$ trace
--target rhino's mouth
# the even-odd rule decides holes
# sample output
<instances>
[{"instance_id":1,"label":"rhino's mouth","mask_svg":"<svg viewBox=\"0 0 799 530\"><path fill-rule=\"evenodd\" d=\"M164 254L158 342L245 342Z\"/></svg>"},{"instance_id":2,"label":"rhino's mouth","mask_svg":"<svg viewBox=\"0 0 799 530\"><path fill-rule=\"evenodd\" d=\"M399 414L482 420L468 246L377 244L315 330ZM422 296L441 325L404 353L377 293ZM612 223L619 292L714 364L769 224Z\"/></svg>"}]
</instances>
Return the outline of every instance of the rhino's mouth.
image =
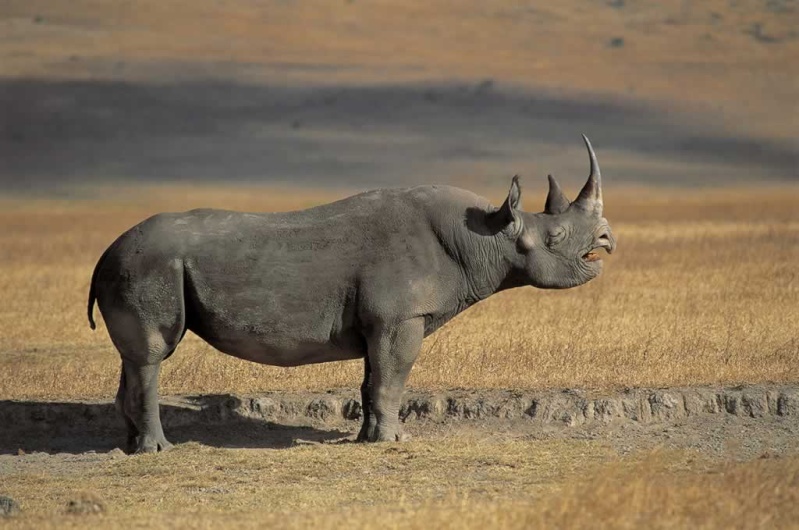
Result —
<instances>
[{"instance_id":1,"label":"rhino's mouth","mask_svg":"<svg viewBox=\"0 0 799 530\"><path fill-rule=\"evenodd\" d=\"M607 230L598 237L592 249L582 256L582 259L588 262L594 262L601 261L600 255L596 251L603 248L610 255L615 249L616 245L615 240L608 230Z\"/></svg>"}]
</instances>

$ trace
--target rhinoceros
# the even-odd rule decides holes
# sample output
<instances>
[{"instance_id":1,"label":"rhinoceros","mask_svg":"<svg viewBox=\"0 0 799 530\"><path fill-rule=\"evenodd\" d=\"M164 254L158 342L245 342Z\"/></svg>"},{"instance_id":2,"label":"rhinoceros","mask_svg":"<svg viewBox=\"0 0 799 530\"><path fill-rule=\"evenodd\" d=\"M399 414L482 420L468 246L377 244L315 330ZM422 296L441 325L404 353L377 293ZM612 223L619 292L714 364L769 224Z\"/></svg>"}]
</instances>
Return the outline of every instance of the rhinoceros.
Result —
<instances>
[{"instance_id":1,"label":"rhinoceros","mask_svg":"<svg viewBox=\"0 0 799 530\"><path fill-rule=\"evenodd\" d=\"M94 330L93 307L96 299L112 342L121 355L122 367L116 404L127 425L129 452L154 452L170 448L160 422L157 388L161 362L171 355L188 329L222 352L254 362L284 367L363 358L364 376L361 388L363 423L356 440L372 442L401 439L398 413L404 386L424 338L465 309L499 291L522 286L555 289L575 287L597 277L603 266L597 250L613 251L617 243L603 214L600 170L589 140L583 135L590 159L590 176L574 202L569 202L552 176L543 213L522 212L519 176L513 177L507 197L498 209L481 196L456 187L428 185L404 189L380 189L305 210L282 213L248 213L211 209L156 214L123 233L101 256L92 275L88 303L89 323Z\"/></svg>"}]
</instances>

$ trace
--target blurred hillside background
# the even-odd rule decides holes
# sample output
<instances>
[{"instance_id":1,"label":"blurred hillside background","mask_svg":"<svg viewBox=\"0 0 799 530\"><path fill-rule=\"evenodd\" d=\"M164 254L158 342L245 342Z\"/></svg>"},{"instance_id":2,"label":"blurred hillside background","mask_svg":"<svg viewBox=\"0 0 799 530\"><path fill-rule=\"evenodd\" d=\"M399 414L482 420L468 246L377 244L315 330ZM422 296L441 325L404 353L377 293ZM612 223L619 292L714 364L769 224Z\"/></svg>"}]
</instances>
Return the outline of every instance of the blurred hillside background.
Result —
<instances>
[{"instance_id":1,"label":"blurred hillside background","mask_svg":"<svg viewBox=\"0 0 799 530\"><path fill-rule=\"evenodd\" d=\"M164 182L293 184L311 187L353 188L451 182L493 185L515 173L541 179L550 171L570 185L581 183L588 169L580 132L593 139L608 186L624 184L716 186L722 183L795 182L799 181L799 3L794 0L675 0L460 1L139 0L117 1L4 0L0 5L0 183L3 191L51 192L79 185Z\"/></svg>"}]
</instances>

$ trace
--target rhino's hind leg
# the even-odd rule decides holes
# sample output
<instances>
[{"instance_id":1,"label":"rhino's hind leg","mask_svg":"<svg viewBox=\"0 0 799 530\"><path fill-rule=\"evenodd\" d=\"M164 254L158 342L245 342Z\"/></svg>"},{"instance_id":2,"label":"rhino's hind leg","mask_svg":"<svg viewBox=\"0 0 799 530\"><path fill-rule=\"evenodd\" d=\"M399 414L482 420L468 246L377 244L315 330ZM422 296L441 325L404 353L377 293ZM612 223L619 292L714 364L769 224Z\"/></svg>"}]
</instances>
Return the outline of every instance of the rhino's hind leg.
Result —
<instances>
[{"instance_id":1,"label":"rhino's hind leg","mask_svg":"<svg viewBox=\"0 0 799 530\"><path fill-rule=\"evenodd\" d=\"M152 262L147 265L152 268L125 275L117 275L113 281L100 282L98 289L98 301L111 338L122 359L122 372L116 401L127 426L128 433L128 451L138 453L169 449L172 445L165 439L159 416L158 395L158 379L161 362L172 354L186 331L186 311L183 295L183 272L181 263L171 261L164 267L158 268Z\"/></svg>"},{"instance_id":2,"label":"rhino's hind leg","mask_svg":"<svg viewBox=\"0 0 799 530\"><path fill-rule=\"evenodd\" d=\"M160 362L153 364L141 365L125 360L123 365L126 381L126 393L123 404L124 416L132 423L136 433L135 442L131 448L136 453L147 453L167 450L173 446L165 438L160 420L158 397L158 378L160 370ZM129 429L129 443L133 441L130 437L132 431Z\"/></svg>"},{"instance_id":3,"label":"rhino's hind leg","mask_svg":"<svg viewBox=\"0 0 799 530\"><path fill-rule=\"evenodd\" d=\"M158 397L158 380L161 362L173 352L183 335L183 329L177 334L174 326L163 331L147 334L148 340L130 340L140 334L131 333L126 341L118 341L118 348L122 356L122 370L119 389L116 398L116 405L126 423L127 429L127 452L132 453L155 452L172 448L171 444L165 439L160 420ZM131 355L130 352L146 351L145 355Z\"/></svg>"},{"instance_id":4,"label":"rhino's hind leg","mask_svg":"<svg viewBox=\"0 0 799 530\"><path fill-rule=\"evenodd\" d=\"M147 340L128 340L121 349L123 370L118 398L121 403L122 412L128 426L128 451L138 453L156 452L169 449L173 446L165 438L160 420L158 397L158 384L161 362L171 354L182 337L183 330L177 331L174 325L155 332L144 334ZM129 352L145 352L135 356ZM140 336L134 332L133 336Z\"/></svg>"},{"instance_id":5,"label":"rhino's hind leg","mask_svg":"<svg viewBox=\"0 0 799 530\"><path fill-rule=\"evenodd\" d=\"M160 420L158 398L158 380L161 362L172 353L183 336L184 328L182 315L178 313L177 323L166 326L141 326L138 319L121 318L119 312L109 327L116 346L122 357L122 373L120 377L120 384L116 399L117 408L121 413L127 426L127 452L141 453L162 451L171 448L171 444L165 439ZM157 331L145 331L154 327ZM127 326L119 325L126 322Z\"/></svg>"},{"instance_id":6,"label":"rhino's hind leg","mask_svg":"<svg viewBox=\"0 0 799 530\"><path fill-rule=\"evenodd\" d=\"M384 441L402 441L399 417L399 410L405 384L413 364L419 353L424 333L424 319L415 318L390 326L381 326L369 340L368 352L371 369L370 379L371 387L371 412L375 418L368 423L366 437L369 442Z\"/></svg>"}]
</instances>

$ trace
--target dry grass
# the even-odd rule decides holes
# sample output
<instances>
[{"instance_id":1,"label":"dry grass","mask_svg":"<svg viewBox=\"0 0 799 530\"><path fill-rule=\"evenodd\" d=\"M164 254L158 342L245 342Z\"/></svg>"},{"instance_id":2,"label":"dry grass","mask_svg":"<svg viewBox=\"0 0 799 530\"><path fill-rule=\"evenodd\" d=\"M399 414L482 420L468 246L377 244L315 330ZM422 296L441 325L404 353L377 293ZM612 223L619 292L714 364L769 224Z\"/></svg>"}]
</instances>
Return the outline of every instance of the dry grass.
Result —
<instances>
[{"instance_id":1,"label":"dry grass","mask_svg":"<svg viewBox=\"0 0 799 530\"><path fill-rule=\"evenodd\" d=\"M109 460L100 455L93 461L82 456L58 463L57 458L37 462L30 457L28 466L3 473L3 492L21 501L34 527L59 514L78 491L98 495L108 508L110 520L135 517L167 521L174 515L207 514L246 515L245 520L254 516L280 518L325 513L332 521L362 510L369 514L370 507L402 509L428 504L432 505L471 495L492 501L513 493L515 499L535 498L581 468L595 468L597 464L612 457L612 450L584 442L530 442L493 436L464 434L457 436L441 436L432 441L415 441L399 445L326 444L298 446L283 450L259 449L216 449L188 442L159 455Z\"/></svg>"},{"instance_id":2,"label":"dry grass","mask_svg":"<svg viewBox=\"0 0 799 530\"><path fill-rule=\"evenodd\" d=\"M527 512L528 519L542 527L593 528L599 520L605 527L620 528L781 528L796 527L799 515L799 458L761 459L744 463L729 463L698 473L701 462L688 460L687 470L668 469L659 455L653 455L641 462L621 462L592 473L587 480L570 484L563 491L544 500L544 508L540 514Z\"/></svg>"},{"instance_id":3,"label":"dry grass","mask_svg":"<svg viewBox=\"0 0 799 530\"><path fill-rule=\"evenodd\" d=\"M287 528L374 528L377 523L382 528L594 528L599 520L608 528L772 528L793 526L799 514L799 457L720 464L688 452L662 451L620 459L598 443L504 440L497 436L461 436L392 446L332 445L301 446L279 451L259 449L238 450L210 448L187 443L168 453L112 460L83 456L57 463L53 457L28 460L25 467L4 475L3 491L22 502L24 513L8 527L30 528L98 527L249 528L272 526ZM108 510L101 516L64 515L69 501L77 497L94 499Z\"/></svg>"},{"instance_id":4,"label":"dry grass","mask_svg":"<svg viewBox=\"0 0 799 530\"><path fill-rule=\"evenodd\" d=\"M620 190L608 192L606 212L619 239L619 251L608 259L602 277L579 289L551 292L525 288L502 293L472 308L427 339L409 382L413 387L514 387L518 388L651 386L799 380L797 323L799 319L799 219L797 187L760 190ZM347 193L235 188L194 188L186 190L166 187L103 193L104 199L4 199L0 216L0 345L0 398L110 397L115 393L119 360L102 326L93 334L86 323L85 306L89 280L96 259L119 233L152 212L208 205L249 210L295 209L328 200ZM247 392L358 386L360 362L336 363L288 369L257 365L220 354L190 335L164 367L162 393ZM544 200L529 191L524 199L528 209L536 209ZM503 191L489 189L488 196L498 199Z\"/></svg>"}]
</instances>

